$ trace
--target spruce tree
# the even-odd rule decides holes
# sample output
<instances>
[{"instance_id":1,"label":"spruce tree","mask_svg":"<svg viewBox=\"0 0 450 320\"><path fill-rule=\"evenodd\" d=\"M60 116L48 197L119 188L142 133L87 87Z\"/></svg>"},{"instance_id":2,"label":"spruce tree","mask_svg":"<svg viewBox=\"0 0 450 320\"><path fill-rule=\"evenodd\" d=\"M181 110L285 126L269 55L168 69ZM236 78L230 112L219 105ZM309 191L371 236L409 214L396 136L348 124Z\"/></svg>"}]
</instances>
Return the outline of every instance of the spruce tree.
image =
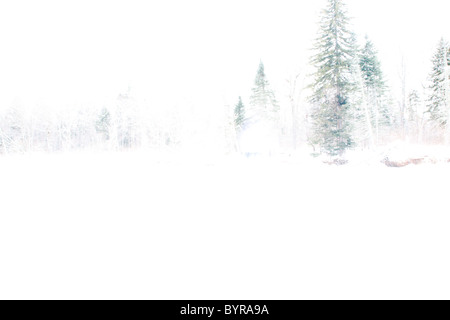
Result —
<instances>
[{"instance_id":1,"label":"spruce tree","mask_svg":"<svg viewBox=\"0 0 450 320\"><path fill-rule=\"evenodd\" d=\"M450 48L448 43L443 39L441 39L435 54L432 60L433 68L429 78L431 83L429 87L430 91L427 107L427 111L430 115L430 119L436 124L442 128L446 128L449 115L449 100L450 80L449 76L450 56Z\"/></svg>"},{"instance_id":2,"label":"spruce tree","mask_svg":"<svg viewBox=\"0 0 450 320\"><path fill-rule=\"evenodd\" d=\"M251 122L257 122L263 120L269 120L274 121L277 117L279 109L278 103L275 97L274 93L271 89L264 70L264 66L262 62L260 62L255 80L255 85L252 89L252 94L250 98L250 104L249 117Z\"/></svg>"},{"instance_id":3,"label":"spruce tree","mask_svg":"<svg viewBox=\"0 0 450 320\"><path fill-rule=\"evenodd\" d=\"M243 128L245 120L245 110L241 97L239 97L239 100L235 107L234 112L234 124L237 131L239 131Z\"/></svg>"},{"instance_id":4,"label":"spruce tree","mask_svg":"<svg viewBox=\"0 0 450 320\"><path fill-rule=\"evenodd\" d=\"M377 57L377 53L372 42L371 42L366 35L365 41L365 45L361 51L360 58L360 66L364 82L365 87L369 89L375 88L379 88L384 86L383 75L382 75L380 63Z\"/></svg>"},{"instance_id":5,"label":"spruce tree","mask_svg":"<svg viewBox=\"0 0 450 320\"><path fill-rule=\"evenodd\" d=\"M386 93L387 89L379 60L377 56L377 52L372 42L371 42L366 35L365 44L360 53L359 62L363 84L364 93L369 110L371 125L375 130L375 139L378 143L381 128L385 128L390 124L391 118L388 100Z\"/></svg>"},{"instance_id":6,"label":"spruce tree","mask_svg":"<svg viewBox=\"0 0 450 320\"><path fill-rule=\"evenodd\" d=\"M314 82L312 86L313 93L311 99L313 106L312 118L313 122L313 131L312 143L320 145L322 151L331 156L340 156L353 145L351 108L353 103L351 95L356 89L354 78L354 64L356 52L355 38L353 33L348 30L348 19L343 0L328 0L328 5L321 15L319 36L316 41L314 49L317 52L312 61L316 69Z\"/></svg>"}]
</instances>

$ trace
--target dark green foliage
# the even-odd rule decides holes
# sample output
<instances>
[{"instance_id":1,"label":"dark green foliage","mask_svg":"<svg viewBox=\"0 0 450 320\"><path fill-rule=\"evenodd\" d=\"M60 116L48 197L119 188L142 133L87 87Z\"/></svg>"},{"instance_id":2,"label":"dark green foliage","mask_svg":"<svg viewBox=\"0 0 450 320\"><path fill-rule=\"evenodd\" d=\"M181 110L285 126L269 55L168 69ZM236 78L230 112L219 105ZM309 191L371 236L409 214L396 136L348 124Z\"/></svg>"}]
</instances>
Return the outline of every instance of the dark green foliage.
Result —
<instances>
[{"instance_id":1,"label":"dark green foliage","mask_svg":"<svg viewBox=\"0 0 450 320\"><path fill-rule=\"evenodd\" d=\"M355 37L348 29L348 20L342 0L329 0L327 8L322 12L319 35L314 48L317 53L313 58L312 62L316 68L315 79L312 87L313 93L311 100L313 107L312 117L313 121L313 131L312 143L320 145L322 151L331 156L341 155L353 145L351 120L350 113L352 106L351 95L356 89L353 77L353 66L356 52Z\"/></svg>"},{"instance_id":2,"label":"dark green foliage","mask_svg":"<svg viewBox=\"0 0 450 320\"><path fill-rule=\"evenodd\" d=\"M363 86L369 107L372 120L372 125L377 128L390 125L391 121L391 115L388 96L387 98L387 87L385 83L383 74L381 69L381 65L377 56L378 54L372 42L371 42L366 35L366 41L364 46L360 53L359 60L359 64L363 81Z\"/></svg>"},{"instance_id":3,"label":"dark green foliage","mask_svg":"<svg viewBox=\"0 0 450 320\"><path fill-rule=\"evenodd\" d=\"M431 84L429 88L431 92L428 99L427 111L430 115L430 119L439 126L444 127L446 126L448 116L449 108L448 104L449 102L447 97L450 83L450 79L444 75L449 75L448 69L450 65L450 48L447 42L442 38L435 53L432 60L433 68L430 77Z\"/></svg>"},{"instance_id":4,"label":"dark green foliage","mask_svg":"<svg viewBox=\"0 0 450 320\"><path fill-rule=\"evenodd\" d=\"M381 91L385 87L380 63L377 57L377 53L372 42L371 42L366 35L366 42L364 48L361 50L359 62L365 88L368 89L378 89Z\"/></svg>"}]
</instances>

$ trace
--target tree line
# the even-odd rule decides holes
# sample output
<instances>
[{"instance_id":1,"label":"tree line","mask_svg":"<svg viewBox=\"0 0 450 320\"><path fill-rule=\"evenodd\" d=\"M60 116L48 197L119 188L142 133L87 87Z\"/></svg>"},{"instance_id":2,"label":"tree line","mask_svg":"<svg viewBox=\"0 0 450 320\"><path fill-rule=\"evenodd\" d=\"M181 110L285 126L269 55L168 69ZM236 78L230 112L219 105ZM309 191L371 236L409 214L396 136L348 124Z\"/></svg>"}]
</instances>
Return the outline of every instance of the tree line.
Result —
<instances>
[{"instance_id":1,"label":"tree line","mask_svg":"<svg viewBox=\"0 0 450 320\"><path fill-rule=\"evenodd\" d=\"M73 108L56 112L44 112L38 108L30 110L17 103L0 113L0 152L4 154L40 150L51 152L87 148L98 148L116 150L139 147L187 147L195 144L206 149L212 146L230 152L244 152L251 144L270 145L291 149L301 147L310 147L314 154L325 154L331 157L342 157L348 149L369 149L400 139L421 143L450 143L450 46L446 40L441 39L432 58L432 69L424 87L406 92L406 72L401 72L401 96L395 100L383 73L375 44L366 36L363 44L359 46L356 33L351 28L344 0L329 0L320 17L318 34L313 46L314 52L309 63L313 70L313 74L293 73L286 83L285 98L282 103L277 99L266 74L263 62L259 63L249 101L245 102L240 96L234 106L224 106L220 112L212 111L208 115L192 106L181 105L169 108L160 108L143 103L135 98L130 91L118 95L116 100L111 105L94 108Z\"/></svg>"},{"instance_id":2,"label":"tree line","mask_svg":"<svg viewBox=\"0 0 450 320\"><path fill-rule=\"evenodd\" d=\"M394 101L392 93L386 82L374 43L366 36L363 46L358 46L356 34L350 29L348 14L343 0L328 0L327 6L321 13L318 35L314 44L314 53L310 62L315 71L309 78L309 87L310 93L306 103L301 107L303 119L298 119L298 103L291 103L293 127L297 129L300 123L304 127L302 140L311 146L316 154L326 154L332 157L340 157L349 149L356 148L363 149L376 147L398 139L406 140L417 143L429 143L450 142L450 105L449 101L450 79L450 48L448 42L441 38L431 62L433 67L427 80L429 84L419 90L406 91L404 69L401 73L402 91L399 101ZM267 110L267 104L271 104L271 110L276 110L276 103L271 91L266 92L267 97L263 97L268 84L267 80L261 81L265 76L260 64L249 109ZM245 109L240 98L235 110L235 123L238 131L242 130L245 117ZM297 136L294 129L292 135ZM295 148L297 144L293 138Z\"/></svg>"}]
</instances>

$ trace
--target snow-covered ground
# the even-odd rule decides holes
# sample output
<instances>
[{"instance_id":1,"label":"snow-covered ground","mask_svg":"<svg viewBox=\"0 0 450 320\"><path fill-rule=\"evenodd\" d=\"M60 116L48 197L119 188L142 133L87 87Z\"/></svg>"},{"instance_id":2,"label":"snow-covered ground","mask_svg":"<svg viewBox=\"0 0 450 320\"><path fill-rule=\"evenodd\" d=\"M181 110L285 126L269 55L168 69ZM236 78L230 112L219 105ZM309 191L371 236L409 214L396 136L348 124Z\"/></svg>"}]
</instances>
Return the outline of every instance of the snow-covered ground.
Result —
<instances>
[{"instance_id":1,"label":"snow-covered ground","mask_svg":"<svg viewBox=\"0 0 450 320\"><path fill-rule=\"evenodd\" d=\"M281 299L350 298L367 299L450 298L450 214L448 181L450 177L450 164L440 164L389 168L376 161L358 161L346 166L331 166L303 157L292 159L243 159L238 157L199 159L194 156L160 155L143 152L124 153L0 156L0 298L169 299Z\"/></svg>"}]
</instances>

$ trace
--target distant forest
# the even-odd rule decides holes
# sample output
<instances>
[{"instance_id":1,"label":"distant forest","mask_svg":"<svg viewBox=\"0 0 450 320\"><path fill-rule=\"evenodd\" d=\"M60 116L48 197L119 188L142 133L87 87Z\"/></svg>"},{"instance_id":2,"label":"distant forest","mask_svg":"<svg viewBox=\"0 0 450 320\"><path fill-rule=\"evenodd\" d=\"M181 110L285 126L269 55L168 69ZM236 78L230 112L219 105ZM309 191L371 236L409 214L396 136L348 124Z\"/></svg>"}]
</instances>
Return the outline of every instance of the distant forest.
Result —
<instances>
[{"instance_id":1,"label":"distant forest","mask_svg":"<svg viewBox=\"0 0 450 320\"><path fill-rule=\"evenodd\" d=\"M432 64L425 86L416 90L406 91L406 70L401 71L402 84L400 97L395 100L383 74L383 64L378 57L377 46L366 35L364 43L358 43L356 31L350 29L349 17L343 0L329 0L321 14L317 37L310 47L314 48L310 61L314 74L293 73L292 77L286 81L288 100L280 102L266 74L263 61L259 62L249 102L237 96L234 105L224 105L221 112L212 112L205 114L195 108L195 104L164 109L149 105L135 98L131 89L118 95L114 104L93 108L81 107L49 112L44 108L27 108L19 103L8 106L0 113L0 153L5 154L35 151L55 152L82 149L119 150L133 148L193 148L221 150L225 153L292 150L309 147L312 153L342 158L349 149L371 149L399 140L422 144L450 144L450 46L445 38L437 43L434 55L430 57Z\"/></svg>"}]
</instances>

